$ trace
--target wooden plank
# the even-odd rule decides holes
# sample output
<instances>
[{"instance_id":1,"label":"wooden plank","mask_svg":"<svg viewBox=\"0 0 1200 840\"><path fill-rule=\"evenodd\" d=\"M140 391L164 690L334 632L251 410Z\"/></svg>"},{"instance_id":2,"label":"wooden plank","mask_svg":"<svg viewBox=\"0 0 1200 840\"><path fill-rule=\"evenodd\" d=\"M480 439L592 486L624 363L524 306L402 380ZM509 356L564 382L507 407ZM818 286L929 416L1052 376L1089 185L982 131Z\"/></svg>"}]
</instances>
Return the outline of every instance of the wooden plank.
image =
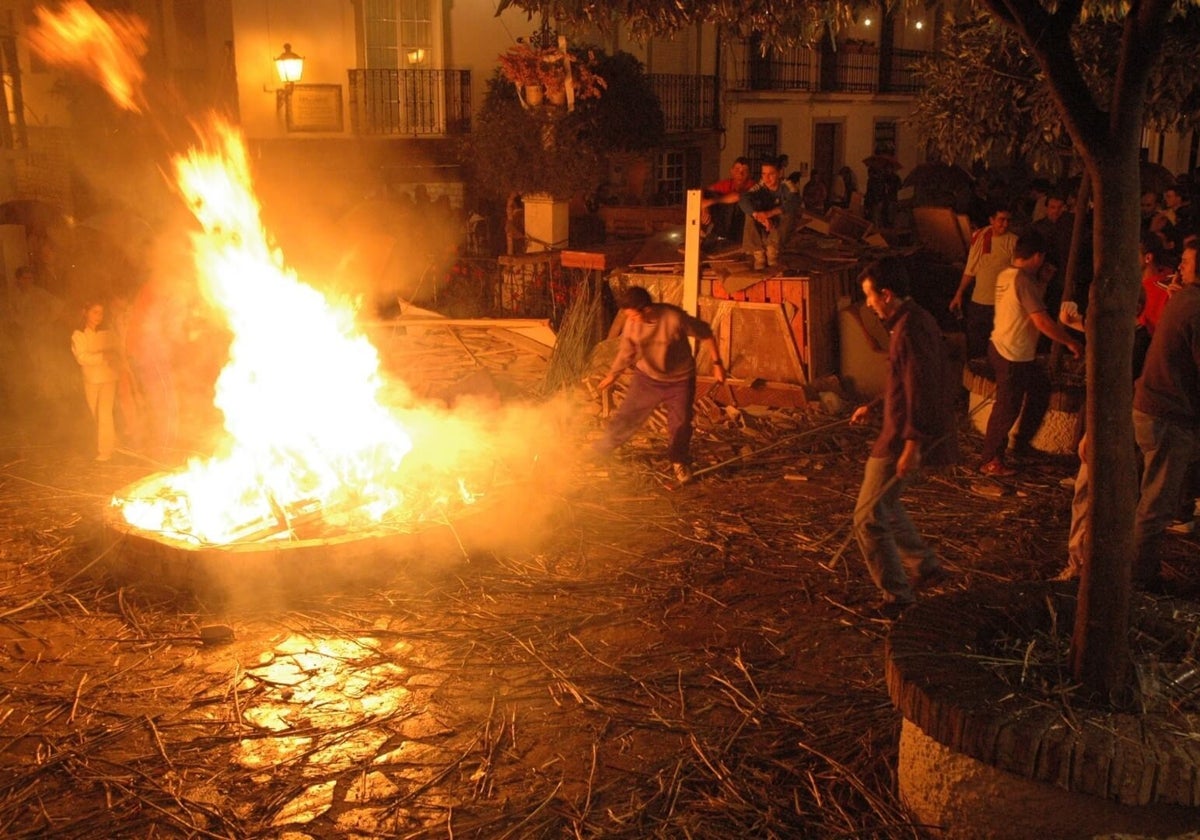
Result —
<instances>
[{"instance_id":1,"label":"wooden plank","mask_svg":"<svg viewBox=\"0 0 1200 840\"><path fill-rule=\"evenodd\" d=\"M794 384L804 384L806 375L782 306L771 303L746 303L730 301L705 300L700 302L701 317L711 322L717 319L720 330L729 332L726 362L732 375L750 379L772 380Z\"/></svg>"},{"instance_id":2,"label":"wooden plank","mask_svg":"<svg viewBox=\"0 0 1200 840\"><path fill-rule=\"evenodd\" d=\"M606 254L597 252L563 250L560 256L562 267L592 270L604 270L606 266Z\"/></svg>"}]
</instances>

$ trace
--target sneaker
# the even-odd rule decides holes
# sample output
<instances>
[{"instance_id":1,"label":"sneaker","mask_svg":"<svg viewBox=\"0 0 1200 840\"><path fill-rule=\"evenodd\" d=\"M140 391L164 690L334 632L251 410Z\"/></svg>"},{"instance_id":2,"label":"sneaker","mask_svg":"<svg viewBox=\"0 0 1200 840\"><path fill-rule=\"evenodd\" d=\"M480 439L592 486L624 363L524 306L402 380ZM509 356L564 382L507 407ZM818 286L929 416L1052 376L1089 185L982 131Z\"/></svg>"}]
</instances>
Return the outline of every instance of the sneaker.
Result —
<instances>
[{"instance_id":1,"label":"sneaker","mask_svg":"<svg viewBox=\"0 0 1200 840\"><path fill-rule=\"evenodd\" d=\"M690 483L693 478L693 473L688 465L681 463L673 463L672 468L675 478L681 485Z\"/></svg>"},{"instance_id":2,"label":"sneaker","mask_svg":"<svg viewBox=\"0 0 1200 840\"><path fill-rule=\"evenodd\" d=\"M1004 477L1011 476L1016 474L1016 470L1008 466L1000 458L995 458L979 466L979 471L982 475L997 477Z\"/></svg>"},{"instance_id":3,"label":"sneaker","mask_svg":"<svg viewBox=\"0 0 1200 840\"><path fill-rule=\"evenodd\" d=\"M753 270L764 270L767 266L765 253L761 251L755 251L753 254Z\"/></svg>"}]
</instances>

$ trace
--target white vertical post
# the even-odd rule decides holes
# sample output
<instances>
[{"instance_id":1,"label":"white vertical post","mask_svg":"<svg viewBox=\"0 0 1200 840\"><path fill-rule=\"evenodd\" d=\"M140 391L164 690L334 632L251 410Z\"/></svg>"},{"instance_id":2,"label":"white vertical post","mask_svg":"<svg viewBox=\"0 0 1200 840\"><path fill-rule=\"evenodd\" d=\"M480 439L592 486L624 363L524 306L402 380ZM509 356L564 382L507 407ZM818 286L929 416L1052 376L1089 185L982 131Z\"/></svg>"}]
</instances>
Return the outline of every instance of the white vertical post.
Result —
<instances>
[{"instance_id":1,"label":"white vertical post","mask_svg":"<svg viewBox=\"0 0 1200 840\"><path fill-rule=\"evenodd\" d=\"M701 203L701 191L697 189L687 190L685 222L685 237L683 279L682 308L693 316L697 316L700 278L700 255L701 233L700 225Z\"/></svg>"}]
</instances>

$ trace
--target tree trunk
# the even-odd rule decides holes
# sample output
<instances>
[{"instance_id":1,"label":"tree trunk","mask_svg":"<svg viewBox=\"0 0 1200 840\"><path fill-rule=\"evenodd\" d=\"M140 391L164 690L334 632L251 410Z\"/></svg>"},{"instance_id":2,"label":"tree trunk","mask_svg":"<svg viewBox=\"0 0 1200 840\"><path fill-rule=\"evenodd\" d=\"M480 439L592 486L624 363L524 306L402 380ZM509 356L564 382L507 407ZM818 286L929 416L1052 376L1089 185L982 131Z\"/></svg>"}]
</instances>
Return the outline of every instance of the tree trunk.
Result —
<instances>
[{"instance_id":1,"label":"tree trunk","mask_svg":"<svg viewBox=\"0 0 1200 840\"><path fill-rule=\"evenodd\" d=\"M1139 231L1137 138L1110 153L1087 162L1095 195L1094 238L1095 268L1087 313L1087 457L1091 480L1091 502L1071 657L1074 676L1093 694L1115 703L1127 702L1131 681L1128 635L1133 551L1133 516L1137 498L1136 468L1132 426L1132 348L1139 279L1137 254Z\"/></svg>"}]
</instances>

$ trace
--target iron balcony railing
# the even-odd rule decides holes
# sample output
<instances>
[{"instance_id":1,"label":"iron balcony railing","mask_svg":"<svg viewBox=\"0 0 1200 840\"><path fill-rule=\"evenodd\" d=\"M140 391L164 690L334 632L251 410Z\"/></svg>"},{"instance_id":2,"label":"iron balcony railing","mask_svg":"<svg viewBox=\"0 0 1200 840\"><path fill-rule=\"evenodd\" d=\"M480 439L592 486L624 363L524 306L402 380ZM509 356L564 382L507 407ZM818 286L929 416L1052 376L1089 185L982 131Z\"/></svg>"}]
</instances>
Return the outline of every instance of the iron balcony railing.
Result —
<instances>
[{"instance_id":1,"label":"iron balcony railing","mask_svg":"<svg viewBox=\"0 0 1200 840\"><path fill-rule=\"evenodd\" d=\"M919 62L930 56L929 51L896 49L892 51L890 64L881 76L881 92L910 93L919 93L924 86L916 72L916 67Z\"/></svg>"},{"instance_id":2,"label":"iron balcony railing","mask_svg":"<svg viewBox=\"0 0 1200 840\"><path fill-rule=\"evenodd\" d=\"M439 136L463 134L470 130L470 104L471 100L470 71L452 70L349 69L349 86L351 131L357 135L394 136Z\"/></svg>"},{"instance_id":3,"label":"iron balcony railing","mask_svg":"<svg viewBox=\"0 0 1200 840\"><path fill-rule=\"evenodd\" d=\"M929 54L925 51L893 49L882 53L876 45L846 44L837 50L802 47L770 48L764 56L757 48L747 45L747 57L739 69L737 78L731 80L731 89L746 91L795 91L873 93L918 93L923 87L915 71L916 64Z\"/></svg>"},{"instance_id":4,"label":"iron balcony railing","mask_svg":"<svg viewBox=\"0 0 1200 840\"><path fill-rule=\"evenodd\" d=\"M717 77L709 75L668 74L649 74L650 86L660 102L664 117L664 128L667 133L677 133L693 131L712 130L718 126L715 111L717 97Z\"/></svg>"}]
</instances>

